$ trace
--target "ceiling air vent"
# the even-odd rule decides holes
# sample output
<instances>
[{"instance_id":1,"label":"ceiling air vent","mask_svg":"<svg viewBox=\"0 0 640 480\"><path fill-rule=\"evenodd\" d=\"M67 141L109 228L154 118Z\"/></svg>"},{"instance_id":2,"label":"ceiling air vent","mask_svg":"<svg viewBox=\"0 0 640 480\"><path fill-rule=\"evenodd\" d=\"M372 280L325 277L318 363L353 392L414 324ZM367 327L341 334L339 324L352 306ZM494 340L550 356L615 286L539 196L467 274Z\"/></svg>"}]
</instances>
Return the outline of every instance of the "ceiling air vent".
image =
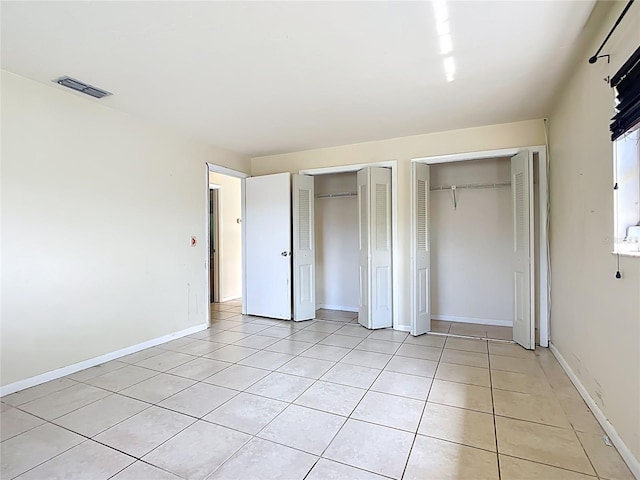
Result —
<instances>
[{"instance_id":1,"label":"ceiling air vent","mask_svg":"<svg viewBox=\"0 0 640 480\"><path fill-rule=\"evenodd\" d=\"M112 93L95 87L84 83L72 78L67 76L64 76L52 81L60 85L74 90L91 96L98 99L102 98L106 96L112 95Z\"/></svg>"}]
</instances>

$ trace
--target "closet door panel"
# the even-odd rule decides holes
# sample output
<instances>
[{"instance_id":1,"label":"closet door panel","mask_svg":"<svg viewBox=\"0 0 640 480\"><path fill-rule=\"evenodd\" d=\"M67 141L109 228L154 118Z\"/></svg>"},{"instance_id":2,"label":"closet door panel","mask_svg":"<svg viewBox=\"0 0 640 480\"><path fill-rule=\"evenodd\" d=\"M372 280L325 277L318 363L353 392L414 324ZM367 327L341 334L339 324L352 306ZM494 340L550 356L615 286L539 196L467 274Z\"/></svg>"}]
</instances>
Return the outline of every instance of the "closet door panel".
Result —
<instances>
[{"instance_id":1,"label":"closet door panel","mask_svg":"<svg viewBox=\"0 0 640 480\"><path fill-rule=\"evenodd\" d=\"M371 318L369 327L374 329L392 327L392 255L391 208L391 171L387 168L370 167L370 256L371 268L370 279L373 283L371 290L370 313Z\"/></svg>"},{"instance_id":2,"label":"closet door panel","mask_svg":"<svg viewBox=\"0 0 640 480\"><path fill-rule=\"evenodd\" d=\"M369 183L370 174L369 169L364 169L357 172L357 186L359 238L359 277L360 281L359 290L359 306L358 310L359 318L359 322L364 326L369 328L369 313L370 295L369 290L370 286L369 277L369 226L370 208Z\"/></svg>"},{"instance_id":3,"label":"closet door panel","mask_svg":"<svg viewBox=\"0 0 640 480\"><path fill-rule=\"evenodd\" d=\"M292 197L293 209L293 317L295 321L307 320L315 318L316 305L315 296L315 237L314 228L315 224L314 215L314 180L313 176L293 175L293 193Z\"/></svg>"},{"instance_id":4,"label":"closet door panel","mask_svg":"<svg viewBox=\"0 0 640 480\"><path fill-rule=\"evenodd\" d=\"M429 178L429 165L413 163L413 210L414 228L412 270L412 335L421 335L431 330L430 307L430 254L429 231L429 197L430 193L429 187L430 183Z\"/></svg>"},{"instance_id":5,"label":"closet door panel","mask_svg":"<svg viewBox=\"0 0 640 480\"><path fill-rule=\"evenodd\" d=\"M514 265L513 286L514 304L513 337L516 342L525 348L530 349L535 349L535 331L533 305L532 299L533 295L532 288L534 284L532 279L533 239L533 229L531 224L533 217L533 180L531 155L529 151L523 151L511 158L511 176L513 223L513 249Z\"/></svg>"}]
</instances>

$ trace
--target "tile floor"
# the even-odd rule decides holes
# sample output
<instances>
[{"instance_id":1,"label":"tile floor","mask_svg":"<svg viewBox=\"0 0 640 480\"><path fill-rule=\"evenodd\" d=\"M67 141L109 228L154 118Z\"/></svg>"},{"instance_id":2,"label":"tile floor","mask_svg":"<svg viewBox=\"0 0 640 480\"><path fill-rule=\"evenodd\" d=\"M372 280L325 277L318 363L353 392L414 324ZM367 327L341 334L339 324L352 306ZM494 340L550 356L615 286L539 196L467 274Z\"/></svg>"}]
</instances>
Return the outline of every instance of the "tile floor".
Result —
<instances>
[{"instance_id":1,"label":"tile floor","mask_svg":"<svg viewBox=\"0 0 640 480\"><path fill-rule=\"evenodd\" d=\"M316 319L329 320L348 323L358 323L358 312L353 312L338 310L318 309L316 312Z\"/></svg>"},{"instance_id":2,"label":"tile floor","mask_svg":"<svg viewBox=\"0 0 640 480\"><path fill-rule=\"evenodd\" d=\"M465 336L503 340L513 340L513 332L512 327L496 326L475 324L460 322L452 322L436 320L432 320L432 332Z\"/></svg>"},{"instance_id":3,"label":"tile floor","mask_svg":"<svg viewBox=\"0 0 640 480\"><path fill-rule=\"evenodd\" d=\"M299 323L240 316L236 305L213 305L217 317L210 329L2 398L1 425L1 474L2 479L174 480L179 479L287 480L364 479L632 479L631 474L614 448L605 446L602 430L550 352L544 348L530 353L512 344L427 335L415 338L394 330L370 331L347 322L317 320Z\"/></svg>"}]
</instances>

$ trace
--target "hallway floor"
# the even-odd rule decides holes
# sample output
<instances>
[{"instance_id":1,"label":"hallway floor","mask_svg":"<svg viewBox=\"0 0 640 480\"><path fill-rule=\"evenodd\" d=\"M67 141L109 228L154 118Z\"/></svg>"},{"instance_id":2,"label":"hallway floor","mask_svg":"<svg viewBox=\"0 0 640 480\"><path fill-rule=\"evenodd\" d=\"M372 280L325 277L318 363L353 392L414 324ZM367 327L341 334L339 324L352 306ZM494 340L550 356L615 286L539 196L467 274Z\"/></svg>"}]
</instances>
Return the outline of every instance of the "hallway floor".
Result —
<instances>
[{"instance_id":1,"label":"hallway floor","mask_svg":"<svg viewBox=\"0 0 640 480\"><path fill-rule=\"evenodd\" d=\"M588 478L629 479L633 478L615 449L604 444L603 431L549 350L539 348L535 354L512 344L427 335L415 338L394 330L369 331L356 324L319 320L297 323L238 315L236 305L213 305L217 317L210 329L2 398L1 478L30 480L73 479L161 480L166 479L292 480L359 479L581 479Z\"/></svg>"}]
</instances>

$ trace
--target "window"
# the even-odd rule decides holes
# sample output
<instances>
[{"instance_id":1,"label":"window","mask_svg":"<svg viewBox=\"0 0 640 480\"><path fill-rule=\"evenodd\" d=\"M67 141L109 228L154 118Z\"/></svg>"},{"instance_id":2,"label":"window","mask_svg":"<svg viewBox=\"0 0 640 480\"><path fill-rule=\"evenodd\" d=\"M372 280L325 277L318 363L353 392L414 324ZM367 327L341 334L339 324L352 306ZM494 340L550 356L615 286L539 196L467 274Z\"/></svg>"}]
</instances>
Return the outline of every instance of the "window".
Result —
<instances>
[{"instance_id":1,"label":"window","mask_svg":"<svg viewBox=\"0 0 640 480\"><path fill-rule=\"evenodd\" d=\"M628 60L611 79L611 87L615 89L616 103L615 113L610 126L612 140L614 144L614 173L615 177L614 210L614 253L633 255L640 257L640 47L638 47Z\"/></svg>"},{"instance_id":2,"label":"window","mask_svg":"<svg viewBox=\"0 0 640 480\"><path fill-rule=\"evenodd\" d=\"M616 188L614 192L614 243L615 253L626 254L640 256L640 124L614 141L614 176L616 183Z\"/></svg>"}]
</instances>

